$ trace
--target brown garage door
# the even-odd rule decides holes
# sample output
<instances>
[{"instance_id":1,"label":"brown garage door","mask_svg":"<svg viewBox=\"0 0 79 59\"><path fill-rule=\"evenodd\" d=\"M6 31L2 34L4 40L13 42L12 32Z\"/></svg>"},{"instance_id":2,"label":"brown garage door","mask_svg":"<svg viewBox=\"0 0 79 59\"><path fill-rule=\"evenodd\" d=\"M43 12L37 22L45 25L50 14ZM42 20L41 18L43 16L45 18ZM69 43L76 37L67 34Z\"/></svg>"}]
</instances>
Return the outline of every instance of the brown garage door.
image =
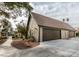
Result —
<instances>
[{"instance_id":1,"label":"brown garage door","mask_svg":"<svg viewBox=\"0 0 79 59\"><path fill-rule=\"evenodd\" d=\"M60 36L60 30L54 29L48 29L44 28L43 31L43 41L53 40L58 39L60 39L61 34Z\"/></svg>"},{"instance_id":2,"label":"brown garage door","mask_svg":"<svg viewBox=\"0 0 79 59\"><path fill-rule=\"evenodd\" d=\"M75 32L71 31L69 33L69 37L75 37Z\"/></svg>"}]
</instances>

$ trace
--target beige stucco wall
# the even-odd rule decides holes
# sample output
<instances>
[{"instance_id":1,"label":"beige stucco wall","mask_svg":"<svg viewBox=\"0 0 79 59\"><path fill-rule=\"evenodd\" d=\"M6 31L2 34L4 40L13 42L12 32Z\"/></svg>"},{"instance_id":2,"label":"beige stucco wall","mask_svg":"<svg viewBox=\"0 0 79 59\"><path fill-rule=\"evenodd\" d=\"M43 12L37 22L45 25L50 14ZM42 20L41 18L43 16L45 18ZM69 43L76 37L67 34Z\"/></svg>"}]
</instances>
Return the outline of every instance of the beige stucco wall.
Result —
<instances>
[{"instance_id":1,"label":"beige stucco wall","mask_svg":"<svg viewBox=\"0 0 79 59\"><path fill-rule=\"evenodd\" d=\"M61 37L62 39L69 38L69 31L65 30L61 30Z\"/></svg>"},{"instance_id":2,"label":"beige stucco wall","mask_svg":"<svg viewBox=\"0 0 79 59\"><path fill-rule=\"evenodd\" d=\"M37 23L33 17L31 19L30 25L30 29L34 37L38 42L39 39L39 25L38 27Z\"/></svg>"}]
</instances>

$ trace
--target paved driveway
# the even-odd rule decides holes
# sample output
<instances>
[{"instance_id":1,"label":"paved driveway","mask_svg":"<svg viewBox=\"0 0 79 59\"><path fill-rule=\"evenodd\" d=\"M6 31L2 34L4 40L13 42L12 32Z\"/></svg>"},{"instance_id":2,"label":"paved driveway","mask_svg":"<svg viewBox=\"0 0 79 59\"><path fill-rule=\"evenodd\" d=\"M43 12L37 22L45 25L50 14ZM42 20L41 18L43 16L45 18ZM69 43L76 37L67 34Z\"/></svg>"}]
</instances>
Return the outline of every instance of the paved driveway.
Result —
<instances>
[{"instance_id":1,"label":"paved driveway","mask_svg":"<svg viewBox=\"0 0 79 59\"><path fill-rule=\"evenodd\" d=\"M45 42L41 42L40 45L34 48L21 50L16 49L10 46L6 46L2 45L0 47L0 56L3 56L8 57L6 56L11 57L72 57L73 56L74 57L79 56L79 38L77 37L75 38L67 39L61 40L63 39L59 40L54 40Z\"/></svg>"}]
</instances>

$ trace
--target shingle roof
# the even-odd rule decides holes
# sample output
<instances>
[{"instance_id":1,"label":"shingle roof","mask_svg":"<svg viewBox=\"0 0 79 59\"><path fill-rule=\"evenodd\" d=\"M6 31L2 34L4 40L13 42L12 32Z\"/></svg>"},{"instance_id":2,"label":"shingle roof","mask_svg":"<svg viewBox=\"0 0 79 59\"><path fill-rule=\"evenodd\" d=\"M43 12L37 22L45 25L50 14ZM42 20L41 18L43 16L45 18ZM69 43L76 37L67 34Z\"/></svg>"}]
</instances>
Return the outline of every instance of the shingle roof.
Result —
<instances>
[{"instance_id":1,"label":"shingle roof","mask_svg":"<svg viewBox=\"0 0 79 59\"><path fill-rule=\"evenodd\" d=\"M36 13L32 12L32 15L33 17L36 21L39 26L44 26L57 28L61 29L74 30L72 31L76 30L68 24L66 23L61 22L63 21L55 20L57 19L47 17Z\"/></svg>"}]
</instances>

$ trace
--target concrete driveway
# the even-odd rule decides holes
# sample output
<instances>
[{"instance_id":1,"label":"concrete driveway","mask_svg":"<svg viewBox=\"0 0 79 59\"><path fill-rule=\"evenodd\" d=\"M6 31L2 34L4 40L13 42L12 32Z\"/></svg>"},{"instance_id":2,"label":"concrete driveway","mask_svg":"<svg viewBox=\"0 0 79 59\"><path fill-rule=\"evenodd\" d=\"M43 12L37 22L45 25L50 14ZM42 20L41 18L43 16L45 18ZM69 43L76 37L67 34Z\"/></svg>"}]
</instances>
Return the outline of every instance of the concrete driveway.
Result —
<instances>
[{"instance_id":1,"label":"concrete driveway","mask_svg":"<svg viewBox=\"0 0 79 59\"><path fill-rule=\"evenodd\" d=\"M0 56L5 57L77 57L78 56L79 58L79 39L77 36L76 38L66 39L55 40L43 42L41 42L39 46L29 49L19 50L10 46L6 46L2 45L0 47Z\"/></svg>"}]
</instances>

